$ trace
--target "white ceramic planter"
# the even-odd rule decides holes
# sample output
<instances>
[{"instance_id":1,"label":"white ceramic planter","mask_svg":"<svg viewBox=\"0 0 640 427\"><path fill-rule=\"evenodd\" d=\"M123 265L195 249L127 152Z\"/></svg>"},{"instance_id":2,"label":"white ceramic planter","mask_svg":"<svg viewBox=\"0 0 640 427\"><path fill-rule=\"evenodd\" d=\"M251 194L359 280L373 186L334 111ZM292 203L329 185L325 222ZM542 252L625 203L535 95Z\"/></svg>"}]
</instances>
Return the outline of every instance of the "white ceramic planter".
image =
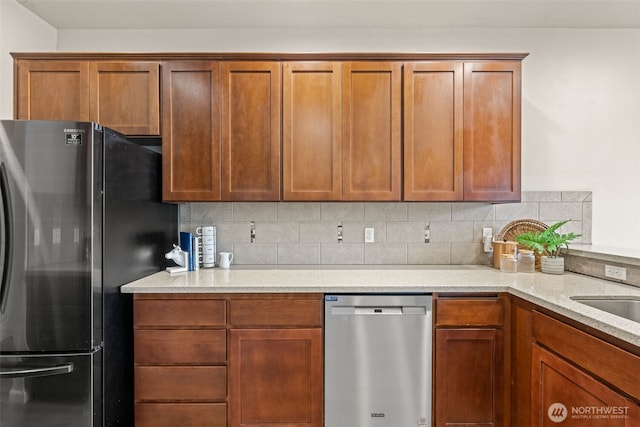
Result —
<instances>
[{"instance_id":1,"label":"white ceramic planter","mask_svg":"<svg viewBox=\"0 0 640 427\"><path fill-rule=\"evenodd\" d=\"M554 274L564 274L564 257L558 257L552 258L554 257L541 256L541 270L543 273Z\"/></svg>"}]
</instances>

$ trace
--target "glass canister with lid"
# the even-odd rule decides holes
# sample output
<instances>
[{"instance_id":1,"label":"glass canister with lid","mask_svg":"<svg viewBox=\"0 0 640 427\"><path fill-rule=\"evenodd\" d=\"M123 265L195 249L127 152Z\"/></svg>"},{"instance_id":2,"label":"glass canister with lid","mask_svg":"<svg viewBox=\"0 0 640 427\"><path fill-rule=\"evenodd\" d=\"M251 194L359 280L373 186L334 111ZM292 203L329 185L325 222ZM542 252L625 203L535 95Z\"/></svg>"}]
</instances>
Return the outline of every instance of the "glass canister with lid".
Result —
<instances>
[{"instance_id":1,"label":"glass canister with lid","mask_svg":"<svg viewBox=\"0 0 640 427\"><path fill-rule=\"evenodd\" d=\"M515 254L502 254L500 258L500 269L502 272L515 273L518 271L517 260Z\"/></svg>"},{"instance_id":2,"label":"glass canister with lid","mask_svg":"<svg viewBox=\"0 0 640 427\"><path fill-rule=\"evenodd\" d=\"M518 252L517 261L517 271L520 272L531 273L535 272L535 257L532 250L523 249Z\"/></svg>"}]
</instances>

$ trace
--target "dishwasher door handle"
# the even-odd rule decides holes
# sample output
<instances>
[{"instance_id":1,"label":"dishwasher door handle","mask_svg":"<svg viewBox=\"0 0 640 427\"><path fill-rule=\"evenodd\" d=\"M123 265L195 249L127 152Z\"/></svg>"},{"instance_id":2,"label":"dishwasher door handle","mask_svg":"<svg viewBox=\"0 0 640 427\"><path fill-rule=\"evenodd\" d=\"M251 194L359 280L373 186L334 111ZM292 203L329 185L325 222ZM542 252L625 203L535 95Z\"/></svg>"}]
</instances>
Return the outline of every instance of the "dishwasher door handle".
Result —
<instances>
[{"instance_id":1,"label":"dishwasher door handle","mask_svg":"<svg viewBox=\"0 0 640 427\"><path fill-rule=\"evenodd\" d=\"M365 315L426 315L427 311L427 308L423 306L333 306L331 309L331 315L350 315L354 316Z\"/></svg>"}]
</instances>

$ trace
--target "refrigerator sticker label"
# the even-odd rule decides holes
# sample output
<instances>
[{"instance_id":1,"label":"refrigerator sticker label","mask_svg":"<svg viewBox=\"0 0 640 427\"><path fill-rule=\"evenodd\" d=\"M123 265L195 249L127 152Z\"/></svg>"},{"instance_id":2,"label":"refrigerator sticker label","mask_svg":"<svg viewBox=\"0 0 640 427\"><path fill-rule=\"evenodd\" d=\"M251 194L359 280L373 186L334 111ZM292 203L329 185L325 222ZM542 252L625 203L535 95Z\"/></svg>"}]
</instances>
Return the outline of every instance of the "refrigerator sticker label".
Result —
<instances>
[{"instance_id":1,"label":"refrigerator sticker label","mask_svg":"<svg viewBox=\"0 0 640 427\"><path fill-rule=\"evenodd\" d=\"M65 143L68 145L74 145L78 146L82 144L82 134L80 133L67 133L66 135L66 139Z\"/></svg>"}]
</instances>

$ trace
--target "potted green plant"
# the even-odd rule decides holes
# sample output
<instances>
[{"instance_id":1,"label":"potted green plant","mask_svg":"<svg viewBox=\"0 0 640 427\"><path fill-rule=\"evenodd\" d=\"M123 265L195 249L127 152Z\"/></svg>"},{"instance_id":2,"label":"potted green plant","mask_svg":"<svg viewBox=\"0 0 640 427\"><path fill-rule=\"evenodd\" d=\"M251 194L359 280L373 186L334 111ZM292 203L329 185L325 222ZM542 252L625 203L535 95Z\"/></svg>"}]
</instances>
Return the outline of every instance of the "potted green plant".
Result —
<instances>
[{"instance_id":1,"label":"potted green plant","mask_svg":"<svg viewBox=\"0 0 640 427\"><path fill-rule=\"evenodd\" d=\"M546 273L555 274L563 274L564 270L564 258L559 256L560 250L564 247L568 248L568 242L581 236L581 234L576 234L572 232L565 234L560 234L557 230L571 220L565 220L556 223L541 231L531 231L518 235L515 239L519 244L532 250L541 255L541 271Z\"/></svg>"}]
</instances>

